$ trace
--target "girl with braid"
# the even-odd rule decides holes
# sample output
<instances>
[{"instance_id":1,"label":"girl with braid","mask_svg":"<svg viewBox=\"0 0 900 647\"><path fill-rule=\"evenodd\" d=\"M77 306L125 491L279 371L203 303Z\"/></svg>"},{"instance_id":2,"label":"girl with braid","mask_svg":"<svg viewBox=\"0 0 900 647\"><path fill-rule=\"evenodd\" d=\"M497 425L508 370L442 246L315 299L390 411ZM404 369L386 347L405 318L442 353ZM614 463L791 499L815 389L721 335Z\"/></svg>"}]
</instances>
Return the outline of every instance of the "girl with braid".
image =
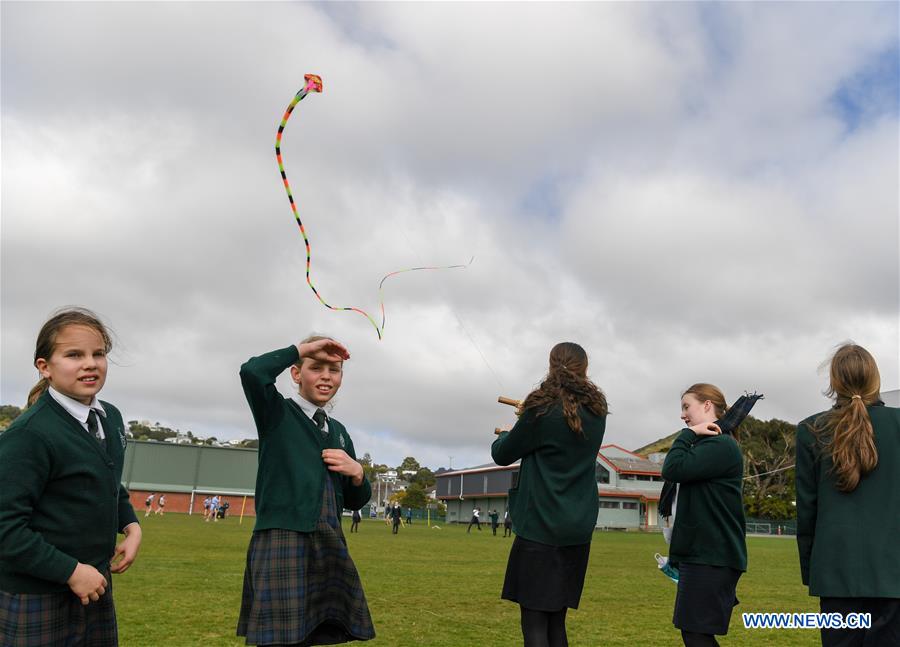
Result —
<instances>
[{"instance_id":1,"label":"girl with braid","mask_svg":"<svg viewBox=\"0 0 900 647\"><path fill-rule=\"evenodd\" d=\"M538 388L530 393L519 408L519 420L510 431L500 433L492 447L492 458L498 465L508 465L521 459L517 486L509 491L509 509L516 535L510 553L501 597L519 604L524 647L563 647L568 645L565 623L567 608L578 608L583 587L592 536L599 508L595 475L596 456L603 439L608 408L605 394L587 378L588 359L584 349L575 343L565 342L555 345L550 353L548 374Z\"/></svg>"},{"instance_id":2,"label":"girl with braid","mask_svg":"<svg viewBox=\"0 0 900 647\"><path fill-rule=\"evenodd\" d=\"M880 375L874 358L861 346L849 343L840 347L831 360L828 396L834 400L833 408L805 419L798 426L796 440L796 478L797 532L802 582L809 587L809 595L819 597L822 613L871 613L871 627L862 629L821 629L822 646L900 645L900 562L896 557L900 527L900 409L886 406L880 399Z\"/></svg>"}]
</instances>

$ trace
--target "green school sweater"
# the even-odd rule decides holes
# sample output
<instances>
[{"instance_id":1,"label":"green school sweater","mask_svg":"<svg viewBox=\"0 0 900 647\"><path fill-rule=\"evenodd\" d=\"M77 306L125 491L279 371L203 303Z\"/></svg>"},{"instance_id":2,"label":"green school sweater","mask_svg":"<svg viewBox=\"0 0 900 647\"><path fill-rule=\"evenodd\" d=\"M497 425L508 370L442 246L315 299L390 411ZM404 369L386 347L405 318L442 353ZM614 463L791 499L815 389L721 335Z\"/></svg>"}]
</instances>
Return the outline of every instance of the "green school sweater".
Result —
<instances>
[{"instance_id":1,"label":"green school sweater","mask_svg":"<svg viewBox=\"0 0 900 647\"><path fill-rule=\"evenodd\" d=\"M820 413L799 422L796 439L796 478L797 534L802 582L809 586L809 595L824 597L863 597L900 598L900 561L897 556L900 545L900 409L881 405L867 406L873 428L878 459L876 469L861 478L854 492L844 493L836 489L830 454L824 446L829 439L816 437L810 429Z\"/></svg>"},{"instance_id":2,"label":"green school sweater","mask_svg":"<svg viewBox=\"0 0 900 647\"><path fill-rule=\"evenodd\" d=\"M79 562L90 564L102 572L107 571L114 552L117 532L137 520L129 500L129 494L121 482L125 450L124 426L120 412L111 404L102 402L107 417L99 416L107 439L104 447L46 392L0 435L0 590L11 593L45 593L68 590L66 582Z\"/></svg>"},{"instance_id":3,"label":"green school sweater","mask_svg":"<svg viewBox=\"0 0 900 647\"><path fill-rule=\"evenodd\" d=\"M745 521L742 495L743 457L735 440L731 435L699 436L685 427L674 442L662 467L662 476L667 480L679 483L675 520L669 552L671 564L686 563L728 567L741 571L747 570L747 555L745 539Z\"/></svg>"},{"instance_id":4,"label":"green school sweater","mask_svg":"<svg viewBox=\"0 0 900 647\"><path fill-rule=\"evenodd\" d=\"M241 382L258 431L259 447L255 503L257 516L254 531L277 528L306 532L314 532L321 510L325 479L332 477L339 511L343 508L359 509L371 498L371 488L367 478L358 486L353 486L351 478L328 471L320 455L324 449L343 449L351 458L356 458L352 441L344 426L332 417L328 419L329 433L327 440L295 402L283 397L275 387L276 377L299 360L298 349L293 345L248 360L240 369Z\"/></svg>"},{"instance_id":5,"label":"green school sweater","mask_svg":"<svg viewBox=\"0 0 900 647\"><path fill-rule=\"evenodd\" d=\"M509 465L521 458L517 486L509 490L509 508L515 534L525 539L554 546L580 545L591 541L599 509L598 491L595 474L597 454L605 432L605 416L597 416L584 409L579 412L585 436L578 435L567 426L561 405L551 407L545 416L536 417L533 410L526 411L509 432L502 432L492 445L492 458L499 465Z\"/></svg>"}]
</instances>

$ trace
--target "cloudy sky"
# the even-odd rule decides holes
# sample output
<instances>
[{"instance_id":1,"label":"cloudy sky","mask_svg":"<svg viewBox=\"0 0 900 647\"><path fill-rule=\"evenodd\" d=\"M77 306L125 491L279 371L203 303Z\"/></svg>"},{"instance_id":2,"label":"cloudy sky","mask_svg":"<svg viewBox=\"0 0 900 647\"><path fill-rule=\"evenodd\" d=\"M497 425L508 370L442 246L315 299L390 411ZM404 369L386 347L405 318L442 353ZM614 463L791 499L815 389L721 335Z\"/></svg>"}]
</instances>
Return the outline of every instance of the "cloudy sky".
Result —
<instances>
[{"instance_id":1,"label":"cloudy sky","mask_svg":"<svg viewBox=\"0 0 900 647\"><path fill-rule=\"evenodd\" d=\"M91 307L113 326L118 341L103 396L126 415L225 439L255 435L236 371L247 357L291 344L314 330L344 340L352 353L334 412L351 430L357 449L391 465L412 454L433 468L487 463L493 427L513 422L512 410L496 403L498 394L521 398L542 379L553 343L577 340L589 351L592 375L612 404L606 440L632 449L677 430L679 392L695 381L715 382L731 400L747 389L766 393L754 414L795 421L825 407L823 361L839 342L851 338L874 352L886 390L899 388L900 286L898 262L898 7L897 3L569 4L2 3L2 402L21 406L37 375L30 363L37 331L50 312L66 303ZM389 280L385 289L387 324L382 342L363 316L324 309L304 283L304 247L276 170L274 143L277 125L307 71L322 75L325 91L300 103L284 135L285 166L312 243L314 283L329 302L378 312L378 280L393 269L475 261L465 270L410 273Z\"/></svg>"}]
</instances>

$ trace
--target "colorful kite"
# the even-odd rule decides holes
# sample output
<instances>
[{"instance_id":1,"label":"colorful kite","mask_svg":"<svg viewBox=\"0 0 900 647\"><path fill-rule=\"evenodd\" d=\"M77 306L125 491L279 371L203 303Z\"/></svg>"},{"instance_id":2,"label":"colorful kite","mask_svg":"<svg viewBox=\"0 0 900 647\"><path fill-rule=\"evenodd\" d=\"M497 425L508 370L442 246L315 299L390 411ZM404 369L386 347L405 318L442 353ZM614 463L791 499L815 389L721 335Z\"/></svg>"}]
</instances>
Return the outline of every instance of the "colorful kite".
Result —
<instances>
[{"instance_id":1,"label":"colorful kite","mask_svg":"<svg viewBox=\"0 0 900 647\"><path fill-rule=\"evenodd\" d=\"M295 219L305 242L306 252L306 279L307 283L320 302L328 308L334 310L353 311L365 316L375 329L379 339L382 339L385 322L385 313L383 297L383 285L386 279L401 273L423 270L466 268L474 259L465 264L442 266L416 267L391 272L384 276L379 284L379 299L382 316L382 322L380 327L368 313L359 308L351 307L332 306L324 300L312 282L310 274L311 260L311 251L309 239L298 212L284 168L281 150L281 142L284 129L289 118L297 104L311 92L322 92L323 87L321 78L314 74L305 74L305 87L297 93L286 110L277 132L275 149L278 166Z\"/></svg>"}]
</instances>

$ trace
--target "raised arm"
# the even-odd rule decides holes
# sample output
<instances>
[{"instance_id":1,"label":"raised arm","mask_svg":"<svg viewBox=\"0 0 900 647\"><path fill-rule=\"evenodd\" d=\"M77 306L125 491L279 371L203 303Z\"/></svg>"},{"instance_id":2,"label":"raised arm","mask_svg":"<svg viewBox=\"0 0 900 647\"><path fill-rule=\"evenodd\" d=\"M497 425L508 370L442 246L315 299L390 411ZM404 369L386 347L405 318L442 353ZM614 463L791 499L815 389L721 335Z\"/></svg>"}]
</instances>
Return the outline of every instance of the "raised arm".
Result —
<instances>
[{"instance_id":1,"label":"raised arm","mask_svg":"<svg viewBox=\"0 0 900 647\"><path fill-rule=\"evenodd\" d=\"M535 451L541 444L539 427L534 411L524 411L512 429L507 432L501 432L493 443L491 451L492 459L499 465L509 465Z\"/></svg>"},{"instance_id":2,"label":"raised arm","mask_svg":"<svg viewBox=\"0 0 900 647\"><path fill-rule=\"evenodd\" d=\"M241 383L259 433L262 436L268 429L278 424L283 413L281 402L282 398L275 386L276 379L281 373L299 360L300 355L296 344L251 358L240 367Z\"/></svg>"}]
</instances>

